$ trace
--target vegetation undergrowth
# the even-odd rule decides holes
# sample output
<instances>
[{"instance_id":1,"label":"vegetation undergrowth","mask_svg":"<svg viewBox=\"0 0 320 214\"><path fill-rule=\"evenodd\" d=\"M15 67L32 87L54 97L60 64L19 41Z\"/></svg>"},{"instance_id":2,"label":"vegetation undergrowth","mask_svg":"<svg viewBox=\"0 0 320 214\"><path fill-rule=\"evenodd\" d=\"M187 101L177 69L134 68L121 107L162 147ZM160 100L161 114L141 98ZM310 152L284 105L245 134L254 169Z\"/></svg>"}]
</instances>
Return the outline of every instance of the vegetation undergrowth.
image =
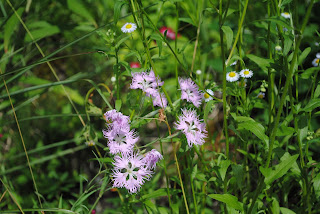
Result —
<instances>
[{"instance_id":1,"label":"vegetation undergrowth","mask_svg":"<svg viewBox=\"0 0 320 214\"><path fill-rule=\"evenodd\" d=\"M0 109L0 149L0 213L204 213L320 213L320 121L320 87L319 76L320 54L317 9L319 1L275 0L258 1L240 0L165 0L161 1L131 0L98 1L86 0L48 1L23 1L1 0L0 5L0 74L1 78Z\"/></svg>"}]
</instances>

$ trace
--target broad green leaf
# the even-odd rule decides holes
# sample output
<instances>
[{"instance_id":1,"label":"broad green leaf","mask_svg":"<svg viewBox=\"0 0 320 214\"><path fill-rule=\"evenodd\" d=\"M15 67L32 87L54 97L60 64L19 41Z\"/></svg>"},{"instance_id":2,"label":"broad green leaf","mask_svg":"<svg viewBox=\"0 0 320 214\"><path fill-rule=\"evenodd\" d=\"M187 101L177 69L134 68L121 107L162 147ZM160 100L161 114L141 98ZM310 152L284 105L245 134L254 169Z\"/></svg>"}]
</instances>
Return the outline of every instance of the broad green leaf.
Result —
<instances>
[{"instance_id":1,"label":"broad green leaf","mask_svg":"<svg viewBox=\"0 0 320 214\"><path fill-rule=\"evenodd\" d=\"M159 189L151 192L151 193L143 195L141 198L141 200L146 200L159 197L164 196L168 195L167 194L167 190L164 188L160 189Z\"/></svg>"},{"instance_id":2,"label":"broad green leaf","mask_svg":"<svg viewBox=\"0 0 320 214\"><path fill-rule=\"evenodd\" d=\"M208 196L216 200L220 201L224 203L228 206L238 210L243 211L243 207L242 203L238 201L238 198L232 195L228 194L209 194Z\"/></svg>"},{"instance_id":3,"label":"broad green leaf","mask_svg":"<svg viewBox=\"0 0 320 214\"><path fill-rule=\"evenodd\" d=\"M40 39L43 38L56 34L60 32L60 29L56 26L50 24L44 21L38 21L40 22L35 22L29 25L28 26L30 30L30 32L34 40ZM32 40L32 39L29 34L26 34L25 39L26 42L31 42Z\"/></svg>"},{"instance_id":4,"label":"broad green leaf","mask_svg":"<svg viewBox=\"0 0 320 214\"><path fill-rule=\"evenodd\" d=\"M302 79L309 79L315 72L320 70L320 67L312 67L304 71L300 74Z\"/></svg>"},{"instance_id":5,"label":"broad green leaf","mask_svg":"<svg viewBox=\"0 0 320 214\"><path fill-rule=\"evenodd\" d=\"M318 98L314 99L310 100L310 101L302 110L302 111L309 112L313 111L314 109L320 106L320 98Z\"/></svg>"},{"instance_id":6,"label":"broad green leaf","mask_svg":"<svg viewBox=\"0 0 320 214\"><path fill-rule=\"evenodd\" d=\"M284 46L283 55L287 55L289 52L291 48L293 42L291 38L287 36L285 38Z\"/></svg>"},{"instance_id":7,"label":"broad green leaf","mask_svg":"<svg viewBox=\"0 0 320 214\"><path fill-rule=\"evenodd\" d=\"M222 160L220 163L220 170L219 168L220 175L223 181L224 181L226 174L227 170L229 167L231 163L231 161L229 160Z\"/></svg>"},{"instance_id":8,"label":"broad green leaf","mask_svg":"<svg viewBox=\"0 0 320 214\"><path fill-rule=\"evenodd\" d=\"M147 200L143 202L146 206L147 208L151 209L151 212L149 213L157 213L157 208L155 204L150 200Z\"/></svg>"},{"instance_id":9,"label":"broad green leaf","mask_svg":"<svg viewBox=\"0 0 320 214\"><path fill-rule=\"evenodd\" d=\"M307 57L311 50L311 47L309 47L305 49L300 55L298 59L298 64L301 65L306 57Z\"/></svg>"},{"instance_id":10,"label":"broad green leaf","mask_svg":"<svg viewBox=\"0 0 320 214\"><path fill-rule=\"evenodd\" d=\"M226 37L227 47L229 49L230 49L232 44L233 38L233 33L232 29L228 26L222 26L221 28L223 31Z\"/></svg>"},{"instance_id":11,"label":"broad green leaf","mask_svg":"<svg viewBox=\"0 0 320 214\"><path fill-rule=\"evenodd\" d=\"M193 168L191 175L191 180L192 180L196 177L198 169L196 164Z\"/></svg>"},{"instance_id":12,"label":"broad green leaf","mask_svg":"<svg viewBox=\"0 0 320 214\"><path fill-rule=\"evenodd\" d=\"M284 125L282 125L278 128L276 132L276 136L284 136L293 135L295 133L295 129L291 127L289 127L283 124Z\"/></svg>"},{"instance_id":13,"label":"broad green leaf","mask_svg":"<svg viewBox=\"0 0 320 214\"><path fill-rule=\"evenodd\" d=\"M262 69L265 71L267 71L267 67L268 67L271 65L269 64L273 62L273 60L269 59L262 58L251 54L247 54L246 57L247 57L254 62Z\"/></svg>"},{"instance_id":14,"label":"broad green leaf","mask_svg":"<svg viewBox=\"0 0 320 214\"><path fill-rule=\"evenodd\" d=\"M295 212L289 209L284 207L280 207L280 210L282 214L297 214Z\"/></svg>"},{"instance_id":15,"label":"broad green leaf","mask_svg":"<svg viewBox=\"0 0 320 214\"><path fill-rule=\"evenodd\" d=\"M116 1L114 7L114 25L116 25L119 19L122 6L127 3L124 1Z\"/></svg>"},{"instance_id":16,"label":"broad green leaf","mask_svg":"<svg viewBox=\"0 0 320 214\"><path fill-rule=\"evenodd\" d=\"M287 28L288 30L292 30L293 28L282 18L284 17L279 18L281 17L275 17L277 16L273 17L272 17L261 20L262 21L270 21L274 23L278 24L283 27Z\"/></svg>"},{"instance_id":17,"label":"broad green leaf","mask_svg":"<svg viewBox=\"0 0 320 214\"><path fill-rule=\"evenodd\" d=\"M272 200L273 198L272 205L271 209L273 214L280 214L280 208L279 203L276 198L273 197Z\"/></svg>"},{"instance_id":18,"label":"broad green leaf","mask_svg":"<svg viewBox=\"0 0 320 214\"><path fill-rule=\"evenodd\" d=\"M299 155L297 154L293 156L288 155L285 159L281 159L281 163L273 167L275 169L269 168L260 167L260 170L261 172L265 177L264 181L267 186L277 179L282 177L283 175L287 173L287 172L293 165L297 159Z\"/></svg>"},{"instance_id":19,"label":"broad green leaf","mask_svg":"<svg viewBox=\"0 0 320 214\"><path fill-rule=\"evenodd\" d=\"M302 144L303 140L304 139L307 137L308 130L308 128L306 125L306 127L299 129L298 130L299 139Z\"/></svg>"},{"instance_id":20,"label":"broad green leaf","mask_svg":"<svg viewBox=\"0 0 320 214\"><path fill-rule=\"evenodd\" d=\"M320 173L318 173L316 177L313 179L313 183L314 191L318 199L320 196Z\"/></svg>"},{"instance_id":21,"label":"broad green leaf","mask_svg":"<svg viewBox=\"0 0 320 214\"><path fill-rule=\"evenodd\" d=\"M204 122L207 123L207 120L210 110L211 112L212 106L214 104L214 100L211 100L207 103L206 104L204 114Z\"/></svg>"},{"instance_id":22,"label":"broad green leaf","mask_svg":"<svg viewBox=\"0 0 320 214\"><path fill-rule=\"evenodd\" d=\"M179 18L179 21L185 22L190 24L194 26L196 26L196 25L191 18L186 18L183 17Z\"/></svg>"},{"instance_id":23,"label":"broad green leaf","mask_svg":"<svg viewBox=\"0 0 320 214\"><path fill-rule=\"evenodd\" d=\"M4 36L3 34L4 46L5 50L8 50L9 45L11 37L14 32L15 28L18 26L19 20L15 13L12 13L11 17L8 20L4 27ZM20 18L24 10L22 7L16 11Z\"/></svg>"},{"instance_id":24,"label":"broad green leaf","mask_svg":"<svg viewBox=\"0 0 320 214\"><path fill-rule=\"evenodd\" d=\"M69 9L78 15L83 17L90 21L95 22L94 18L93 17L90 12L86 9L81 0L67 0L67 4Z\"/></svg>"},{"instance_id":25,"label":"broad green leaf","mask_svg":"<svg viewBox=\"0 0 320 214\"><path fill-rule=\"evenodd\" d=\"M166 207L158 207L158 210L160 214L168 214L169 213Z\"/></svg>"},{"instance_id":26,"label":"broad green leaf","mask_svg":"<svg viewBox=\"0 0 320 214\"><path fill-rule=\"evenodd\" d=\"M121 38L120 36L121 39L116 43L115 47L116 49L119 48L120 45L128 39L130 38L130 35L125 35Z\"/></svg>"},{"instance_id":27,"label":"broad green leaf","mask_svg":"<svg viewBox=\"0 0 320 214\"><path fill-rule=\"evenodd\" d=\"M251 132L255 135L266 144L267 147L269 147L269 139L267 135L265 135L265 128L259 123L253 120L254 121L249 121L243 122L237 125L239 130L244 129L245 129Z\"/></svg>"},{"instance_id":28,"label":"broad green leaf","mask_svg":"<svg viewBox=\"0 0 320 214\"><path fill-rule=\"evenodd\" d=\"M116 100L115 105L115 109L118 111L120 111L122 103L122 101L120 100Z\"/></svg>"},{"instance_id":29,"label":"broad green leaf","mask_svg":"<svg viewBox=\"0 0 320 214\"><path fill-rule=\"evenodd\" d=\"M314 92L314 98L318 98L320 94L320 84L318 84Z\"/></svg>"}]
</instances>

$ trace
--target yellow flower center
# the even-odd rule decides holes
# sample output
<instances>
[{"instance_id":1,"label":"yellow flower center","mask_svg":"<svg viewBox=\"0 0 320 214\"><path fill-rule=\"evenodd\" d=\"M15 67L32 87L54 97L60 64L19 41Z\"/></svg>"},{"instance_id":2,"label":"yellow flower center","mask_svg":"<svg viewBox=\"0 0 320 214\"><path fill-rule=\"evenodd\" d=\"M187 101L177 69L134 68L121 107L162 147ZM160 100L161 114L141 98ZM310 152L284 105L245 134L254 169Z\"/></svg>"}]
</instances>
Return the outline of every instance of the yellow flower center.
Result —
<instances>
[{"instance_id":1,"label":"yellow flower center","mask_svg":"<svg viewBox=\"0 0 320 214\"><path fill-rule=\"evenodd\" d=\"M316 61L316 64L319 64L320 59L316 59L315 63Z\"/></svg>"},{"instance_id":2,"label":"yellow flower center","mask_svg":"<svg viewBox=\"0 0 320 214\"><path fill-rule=\"evenodd\" d=\"M132 28L132 25L131 24L127 24L126 27L126 29L128 29Z\"/></svg>"},{"instance_id":3,"label":"yellow flower center","mask_svg":"<svg viewBox=\"0 0 320 214\"><path fill-rule=\"evenodd\" d=\"M247 71L244 71L244 75L249 75L249 71L245 70Z\"/></svg>"},{"instance_id":4,"label":"yellow flower center","mask_svg":"<svg viewBox=\"0 0 320 214\"><path fill-rule=\"evenodd\" d=\"M205 99L207 99L211 96L207 93L204 94Z\"/></svg>"},{"instance_id":5,"label":"yellow flower center","mask_svg":"<svg viewBox=\"0 0 320 214\"><path fill-rule=\"evenodd\" d=\"M234 72L230 72L229 75L231 77L235 77L236 75L236 73Z\"/></svg>"},{"instance_id":6,"label":"yellow flower center","mask_svg":"<svg viewBox=\"0 0 320 214\"><path fill-rule=\"evenodd\" d=\"M288 12L284 12L285 15L289 15L289 13Z\"/></svg>"},{"instance_id":7,"label":"yellow flower center","mask_svg":"<svg viewBox=\"0 0 320 214\"><path fill-rule=\"evenodd\" d=\"M261 95L258 95L258 98L262 99L263 98L263 94L259 94Z\"/></svg>"}]
</instances>

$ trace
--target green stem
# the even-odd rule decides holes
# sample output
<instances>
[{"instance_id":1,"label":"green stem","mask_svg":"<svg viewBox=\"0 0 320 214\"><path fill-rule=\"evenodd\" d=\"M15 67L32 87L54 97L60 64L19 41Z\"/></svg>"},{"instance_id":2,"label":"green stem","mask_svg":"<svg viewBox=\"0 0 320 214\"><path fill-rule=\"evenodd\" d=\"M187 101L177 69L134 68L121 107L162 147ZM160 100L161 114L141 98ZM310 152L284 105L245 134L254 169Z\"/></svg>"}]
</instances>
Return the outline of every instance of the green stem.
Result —
<instances>
[{"instance_id":1,"label":"green stem","mask_svg":"<svg viewBox=\"0 0 320 214\"><path fill-rule=\"evenodd\" d=\"M228 127L227 120L226 97L226 66L225 59L224 44L222 26L222 14L223 16L222 9L222 0L220 0L219 7L219 11L220 11L219 15L220 33L220 42L222 59L223 67L223 93L222 91L223 97L223 108L224 122L223 124L224 128L224 132L226 140L226 156L229 160L229 146Z\"/></svg>"}]
</instances>

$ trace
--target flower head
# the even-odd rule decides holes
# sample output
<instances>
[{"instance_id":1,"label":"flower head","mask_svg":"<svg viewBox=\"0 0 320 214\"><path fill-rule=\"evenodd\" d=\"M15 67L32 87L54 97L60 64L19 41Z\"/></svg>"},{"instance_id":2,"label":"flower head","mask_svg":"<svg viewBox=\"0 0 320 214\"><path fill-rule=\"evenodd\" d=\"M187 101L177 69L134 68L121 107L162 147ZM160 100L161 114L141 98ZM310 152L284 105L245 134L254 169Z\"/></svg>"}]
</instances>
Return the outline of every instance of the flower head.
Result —
<instances>
[{"instance_id":1,"label":"flower head","mask_svg":"<svg viewBox=\"0 0 320 214\"><path fill-rule=\"evenodd\" d=\"M316 67L320 65L320 53L318 53L317 52L316 57L312 62L312 64L315 68Z\"/></svg>"},{"instance_id":2,"label":"flower head","mask_svg":"<svg viewBox=\"0 0 320 214\"><path fill-rule=\"evenodd\" d=\"M181 130L181 132L185 134L189 147L192 147L193 144L197 145L201 145L206 141L203 139L207 137L206 132L207 134L207 132L205 128L205 124L199 120L198 116L195 110L182 109L182 115L179 116L179 120L175 124L176 129Z\"/></svg>"},{"instance_id":3,"label":"flower head","mask_svg":"<svg viewBox=\"0 0 320 214\"><path fill-rule=\"evenodd\" d=\"M251 78L253 76L253 72L251 70L247 69L244 69L240 71L240 76L244 78Z\"/></svg>"},{"instance_id":4,"label":"flower head","mask_svg":"<svg viewBox=\"0 0 320 214\"><path fill-rule=\"evenodd\" d=\"M104 117L108 123L108 128L111 129L119 129L121 128L123 130L130 130L130 119L129 117L124 115L120 112L118 112L114 109L112 110L110 110L104 114Z\"/></svg>"},{"instance_id":5,"label":"flower head","mask_svg":"<svg viewBox=\"0 0 320 214\"><path fill-rule=\"evenodd\" d=\"M316 58L312 61L312 65L315 67L319 66L320 62L320 58Z\"/></svg>"},{"instance_id":6,"label":"flower head","mask_svg":"<svg viewBox=\"0 0 320 214\"><path fill-rule=\"evenodd\" d=\"M228 72L226 76L226 80L230 82L233 82L238 80L239 78L239 74L237 72L233 71L229 72Z\"/></svg>"},{"instance_id":7,"label":"flower head","mask_svg":"<svg viewBox=\"0 0 320 214\"><path fill-rule=\"evenodd\" d=\"M166 35L169 39L174 40L175 40L176 36L176 35L173 29L168 27L162 26L164 27L161 27L159 31L160 31L160 33L164 35L165 33L165 31L167 31ZM180 36L178 33L178 37Z\"/></svg>"},{"instance_id":8,"label":"flower head","mask_svg":"<svg viewBox=\"0 0 320 214\"><path fill-rule=\"evenodd\" d=\"M281 16L287 19L290 19L291 16L290 13L286 12L282 12L284 13L281 13Z\"/></svg>"},{"instance_id":9,"label":"flower head","mask_svg":"<svg viewBox=\"0 0 320 214\"><path fill-rule=\"evenodd\" d=\"M139 62L131 62L130 65L131 68L140 68L141 66Z\"/></svg>"},{"instance_id":10,"label":"flower head","mask_svg":"<svg viewBox=\"0 0 320 214\"><path fill-rule=\"evenodd\" d=\"M112 82L115 82L116 81L116 77L114 76L112 76L111 79Z\"/></svg>"},{"instance_id":11,"label":"flower head","mask_svg":"<svg viewBox=\"0 0 320 214\"><path fill-rule=\"evenodd\" d=\"M198 75L199 75L203 72L201 70L197 70L196 73Z\"/></svg>"},{"instance_id":12,"label":"flower head","mask_svg":"<svg viewBox=\"0 0 320 214\"><path fill-rule=\"evenodd\" d=\"M282 49L283 48L279 45L275 46L275 48L276 51L281 51Z\"/></svg>"},{"instance_id":13,"label":"flower head","mask_svg":"<svg viewBox=\"0 0 320 214\"><path fill-rule=\"evenodd\" d=\"M157 92L156 94L153 94L152 99L153 100L153 104L154 106L158 106L162 108L166 108L168 103L168 102L164 93Z\"/></svg>"},{"instance_id":14,"label":"flower head","mask_svg":"<svg viewBox=\"0 0 320 214\"><path fill-rule=\"evenodd\" d=\"M155 76L154 72L151 70L150 72L132 73L133 79L132 77L132 82L130 86L131 89L142 89L145 93L146 91L147 96L153 95L157 93L157 89L158 85L159 87L163 85L165 83L161 82L160 78Z\"/></svg>"},{"instance_id":15,"label":"flower head","mask_svg":"<svg viewBox=\"0 0 320 214\"><path fill-rule=\"evenodd\" d=\"M194 106L198 107L200 106L203 94L198 90L198 86L189 78L188 79L180 78L178 80L180 85L181 93L181 99L184 99L188 101L188 102L192 102Z\"/></svg>"},{"instance_id":16,"label":"flower head","mask_svg":"<svg viewBox=\"0 0 320 214\"><path fill-rule=\"evenodd\" d=\"M265 93L261 92L259 92L257 96L259 99L263 99L265 97Z\"/></svg>"},{"instance_id":17,"label":"flower head","mask_svg":"<svg viewBox=\"0 0 320 214\"><path fill-rule=\"evenodd\" d=\"M163 157L157 150L153 149L151 151L147 153L143 159L143 160L148 168L150 169L154 169L156 167L156 163L160 160L164 158Z\"/></svg>"},{"instance_id":18,"label":"flower head","mask_svg":"<svg viewBox=\"0 0 320 214\"><path fill-rule=\"evenodd\" d=\"M126 188L130 194L135 193L140 190L142 184L144 184L145 180L149 180L153 173L146 165L144 160L142 156L136 153L129 154L124 154L115 156L114 168L112 175L113 187L122 188Z\"/></svg>"},{"instance_id":19,"label":"flower head","mask_svg":"<svg viewBox=\"0 0 320 214\"><path fill-rule=\"evenodd\" d=\"M214 93L211 89L207 89L206 92L205 94L204 92L204 96L205 102L210 102L208 101L213 100L212 96L214 95Z\"/></svg>"},{"instance_id":20,"label":"flower head","mask_svg":"<svg viewBox=\"0 0 320 214\"><path fill-rule=\"evenodd\" d=\"M109 122L106 130L103 130L103 133L104 137L108 139L108 146L111 154L124 153L131 153L133 150L134 145L138 140L139 139L134 131L135 130L130 130L130 121L129 117L124 115L120 112L118 112L115 110L110 110L104 114L106 120Z\"/></svg>"},{"instance_id":21,"label":"flower head","mask_svg":"<svg viewBox=\"0 0 320 214\"><path fill-rule=\"evenodd\" d=\"M126 23L121 29L122 32L125 33L131 33L136 30L137 27L136 24L132 23Z\"/></svg>"},{"instance_id":22,"label":"flower head","mask_svg":"<svg viewBox=\"0 0 320 214\"><path fill-rule=\"evenodd\" d=\"M124 129L124 130L120 128L121 129L115 129L103 130L103 133L104 137L108 139L108 146L111 154L123 153L124 154L128 153L132 153L134 145L138 140L139 138L134 131L135 130L128 130Z\"/></svg>"}]
</instances>

